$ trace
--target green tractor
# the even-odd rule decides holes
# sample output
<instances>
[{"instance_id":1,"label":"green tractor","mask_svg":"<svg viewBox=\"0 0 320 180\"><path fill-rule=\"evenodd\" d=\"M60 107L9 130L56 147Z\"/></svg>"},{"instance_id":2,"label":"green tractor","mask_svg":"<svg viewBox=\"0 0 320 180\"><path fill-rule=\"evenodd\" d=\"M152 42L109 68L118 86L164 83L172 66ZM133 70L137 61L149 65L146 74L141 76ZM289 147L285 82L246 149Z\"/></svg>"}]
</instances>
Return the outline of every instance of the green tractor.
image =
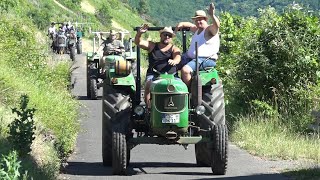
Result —
<instances>
[{"instance_id":1,"label":"green tractor","mask_svg":"<svg viewBox=\"0 0 320 180\"><path fill-rule=\"evenodd\" d=\"M145 105L141 100L141 85L140 68L136 69L136 78L130 69L125 69L125 73L119 74L120 66L121 62L116 61L108 70L103 85L102 110L102 157L104 166L112 166L113 174L118 175L126 175L128 166L130 161L130 153L131 149L140 144L177 145L182 145L186 148L190 144L195 144L195 157L197 165L211 167L213 174L218 175L222 175L226 174L228 153L228 130L226 126L224 96L223 87L218 75L217 71L214 67L208 68L204 71L198 71L192 78L192 87L189 92L188 88L181 80L177 79L171 74L159 74L159 77L151 84L151 109L147 109ZM186 36L188 29L183 29L182 33L183 51L186 52ZM137 67L140 67L140 49L137 47ZM149 27L148 31L159 31L164 27ZM130 67L130 60L125 63ZM137 27L133 30L137 31L141 27Z\"/></svg>"},{"instance_id":2,"label":"green tractor","mask_svg":"<svg viewBox=\"0 0 320 180\"><path fill-rule=\"evenodd\" d=\"M93 51L87 53L87 62L86 66L87 70L86 69L87 77L87 98L93 100L97 99L98 95L98 91L102 86L103 82L106 77L106 72L110 72L109 68L114 69L114 62L128 62L126 61L134 62L136 56L132 49L132 39L130 39L128 49L127 48L124 54L119 54L116 52L110 55L104 56L100 56L103 54L96 51L96 44L100 45L101 44L100 39L97 34L107 34L110 32L91 32L94 34L93 41ZM120 35L122 43L124 40L124 36L125 34L129 34L129 32L121 32L118 32ZM121 66L124 64L118 64ZM131 65L130 63L130 67L131 69ZM119 72L122 73L124 72Z\"/></svg>"}]
</instances>

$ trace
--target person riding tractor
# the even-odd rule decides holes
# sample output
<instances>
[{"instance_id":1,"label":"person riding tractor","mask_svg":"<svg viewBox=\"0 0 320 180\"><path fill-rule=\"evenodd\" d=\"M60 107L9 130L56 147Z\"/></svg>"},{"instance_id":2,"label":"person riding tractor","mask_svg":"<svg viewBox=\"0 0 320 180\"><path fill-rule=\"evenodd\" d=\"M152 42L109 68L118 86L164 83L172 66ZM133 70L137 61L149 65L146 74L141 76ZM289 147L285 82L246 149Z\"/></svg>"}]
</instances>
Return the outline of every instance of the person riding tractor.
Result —
<instances>
[{"instance_id":1,"label":"person riding tractor","mask_svg":"<svg viewBox=\"0 0 320 180\"><path fill-rule=\"evenodd\" d=\"M100 37L103 41L100 46L97 52L100 52L102 48L103 52L99 62L100 67L104 73L105 69L105 57L111 55L123 55L123 54L125 51L122 41L118 40L117 38L117 34L114 30L110 30L110 33L108 38L106 39L103 38L102 34L100 34Z\"/></svg>"}]
</instances>

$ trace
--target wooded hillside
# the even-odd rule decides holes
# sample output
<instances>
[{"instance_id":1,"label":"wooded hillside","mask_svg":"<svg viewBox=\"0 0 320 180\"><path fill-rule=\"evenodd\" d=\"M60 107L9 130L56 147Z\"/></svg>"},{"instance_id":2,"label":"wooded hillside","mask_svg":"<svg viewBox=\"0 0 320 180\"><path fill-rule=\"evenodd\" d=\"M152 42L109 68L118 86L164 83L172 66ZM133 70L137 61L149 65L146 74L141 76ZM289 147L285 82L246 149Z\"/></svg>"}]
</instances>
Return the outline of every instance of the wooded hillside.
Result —
<instances>
[{"instance_id":1,"label":"wooded hillside","mask_svg":"<svg viewBox=\"0 0 320 180\"><path fill-rule=\"evenodd\" d=\"M134 8L138 10L142 8L147 8L147 17L150 17L155 24L164 25L174 25L180 21L190 21L190 17L193 16L194 12L199 9L205 9L209 3L214 2L217 9L217 13L228 12L234 15L238 15L243 17L250 16L258 16L258 11L257 9L261 8L263 9L269 6L274 7L278 12L282 12L285 7L290 4L293 4L293 2L300 4L312 10L319 15L320 4L320 0L298 0L294 1L288 0L219 0L215 1L207 0L184 0L183 2L180 0L123 0L123 2L127 2ZM142 6L141 7L141 3L146 5Z\"/></svg>"}]
</instances>

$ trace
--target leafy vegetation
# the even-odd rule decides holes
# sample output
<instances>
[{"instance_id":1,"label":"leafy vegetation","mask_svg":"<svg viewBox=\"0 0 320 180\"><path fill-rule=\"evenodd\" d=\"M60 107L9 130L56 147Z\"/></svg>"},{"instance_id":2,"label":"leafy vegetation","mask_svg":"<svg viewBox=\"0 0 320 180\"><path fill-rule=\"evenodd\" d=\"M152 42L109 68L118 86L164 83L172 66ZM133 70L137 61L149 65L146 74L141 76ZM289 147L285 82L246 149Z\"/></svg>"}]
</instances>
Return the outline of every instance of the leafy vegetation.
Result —
<instances>
[{"instance_id":1,"label":"leafy vegetation","mask_svg":"<svg viewBox=\"0 0 320 180\"><path fill-rule=\"evenodd\" d=\"M150 11L146 14L151 17L156 24L164 26L172 26L176 25L179 21L191 21L191 16L193 16L195 11L199 9L206 9L208 5L212 2L211 0L184 0L183 3L179 0L172 0L168 1L158 0L145 0L146 6L150 7ZM257 10L259 8L263 9L269 6L276 8L277 11L280 12L288 5L294 2L290 0L229 0L221 0L219 1L213 1L214 2L217 9L217 13L223 12L227 12L234 15L238 15L243 17L252 16L258 16L259 14ZM310 6L310 9L317 13L319 13L320 5L318 0L296 0L295 3L302 4L306 6ZM128 3L135 9L140 9L139 1L135 0L128 0Z\"/></svg>"},{"instance_id":2,"label":"leafy vegetation","mask_svg":"<svg viewBox=\"0 0 320 180\"><path fill-rule=\"evenodd\" d=\"M313 99L318 98L320 92L319 83L320 31L319 18L316 10L319 10L319 0L297 1L307 3L311 7L295 5L284 8L290 1L265 1L239 0L233 1L223 0L215 3L221 22L221 46L218 64L218 68L224 83L228 117L232 140L239 146L246 149L254 154L275 158L296 159L311 159L319 163L319 132L311 132L306 128L312 120L310 113L311 109L318 108ZM40 0L36 1L26 0L1 0L0 5L0 13L6 15L0 17L0 154L10 154L8 137L10 133L8 126L14 119L8 110L18 106L20 95L27 94L29 98L29 105L38 109L34 113L35 124L37 128L34 144L39 144L45 163L28 171L30 175L39 179L55 179L61 160L67 156L73 150L80 124L76 121L78 105L68 90L71 69L68 62L55 62L48 58L47 46L40 42L42 38L36 39L35 33L40 34L52 21L59 22L88 22L93 30L126 29L130 31L148 20L157 25L174 25L180 21L189 21L195 10L204 8L212 1L200 0L183 2L175 0L168 1L150 0L139 1L127 0L113 0L107 1L87 0L94 8L94 13L82 12L81 0L58 1L71 10L66 10L51 1ZM21 162L22 168L29 167L33 159L29 157ZM0 167L0 174L8 171ZM147 63L144 60L141 66L145 67ZM276 8L266 8L267 4ZM138 9L143 4L145 9ZM257 11L258 6L263 8ZM139 17L138 12L143 18Z\"/></svg>"},{"instance_id":3,"label":"leafy vegetation","mask_svg":"<svg viewBox=\"0 0 320 180\"><path fill-rule=\"evenodd\" d=\"M9 141L12 142L13 146L16 151L18 151L20 156L26 156L31 150L32 141L36 138L34 136L36 127L35 127L33 118L35 110L34 108L29 109L27 106L29 101L28 96L24 95L21 95L20 109L14 108L12 109L13 113L16 113L18 117L9 125L10 130L9 131L10 136L8 138Z\"/></svg>"},{"instance_id":4,"label":"leafy vegetation","mask_svg":"<svg viewBox=\"0 0 320 180\"><path fill-rule=\"evenodd\" d=\"M0 160L0 179L5 180L16 180L21 179L25 180L28 179L28 175L26 170L23 175L21 172L21 161L18 160L18 156L16 152L17 151L12 151L6 156L2 156Z\"/></svg>"}]
</instances>

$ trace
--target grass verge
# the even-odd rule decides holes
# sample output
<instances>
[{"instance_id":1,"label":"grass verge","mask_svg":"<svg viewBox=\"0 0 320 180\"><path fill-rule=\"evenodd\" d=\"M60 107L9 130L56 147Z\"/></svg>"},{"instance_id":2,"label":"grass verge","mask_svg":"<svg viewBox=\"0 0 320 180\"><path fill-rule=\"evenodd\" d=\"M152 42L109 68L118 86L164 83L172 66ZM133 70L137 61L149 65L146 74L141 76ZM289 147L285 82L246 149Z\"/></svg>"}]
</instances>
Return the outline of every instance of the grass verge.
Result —
<instances>
[{"instance_id":1,"label":"grass verge","mask_svg":"<svg viewBox=\"0 0 320 180\"><path fill-rule=\"evenodd\" d=\"M308 134L296 134L286 125L282 124L278 118L265 118L257 116L249 116L245 117L241 117L235 122L233 132L230 139L237 145L252 154L274 160L282 159L304 161L308 161L314 164L314 168L305 169L303 166L296 170L284 170L286 175L291 175L295 177L307 177L311 172L315 177L320 178L320 171L319 167L320 161L320 139L318 133Z\"/></svg>"}]
</instances>

